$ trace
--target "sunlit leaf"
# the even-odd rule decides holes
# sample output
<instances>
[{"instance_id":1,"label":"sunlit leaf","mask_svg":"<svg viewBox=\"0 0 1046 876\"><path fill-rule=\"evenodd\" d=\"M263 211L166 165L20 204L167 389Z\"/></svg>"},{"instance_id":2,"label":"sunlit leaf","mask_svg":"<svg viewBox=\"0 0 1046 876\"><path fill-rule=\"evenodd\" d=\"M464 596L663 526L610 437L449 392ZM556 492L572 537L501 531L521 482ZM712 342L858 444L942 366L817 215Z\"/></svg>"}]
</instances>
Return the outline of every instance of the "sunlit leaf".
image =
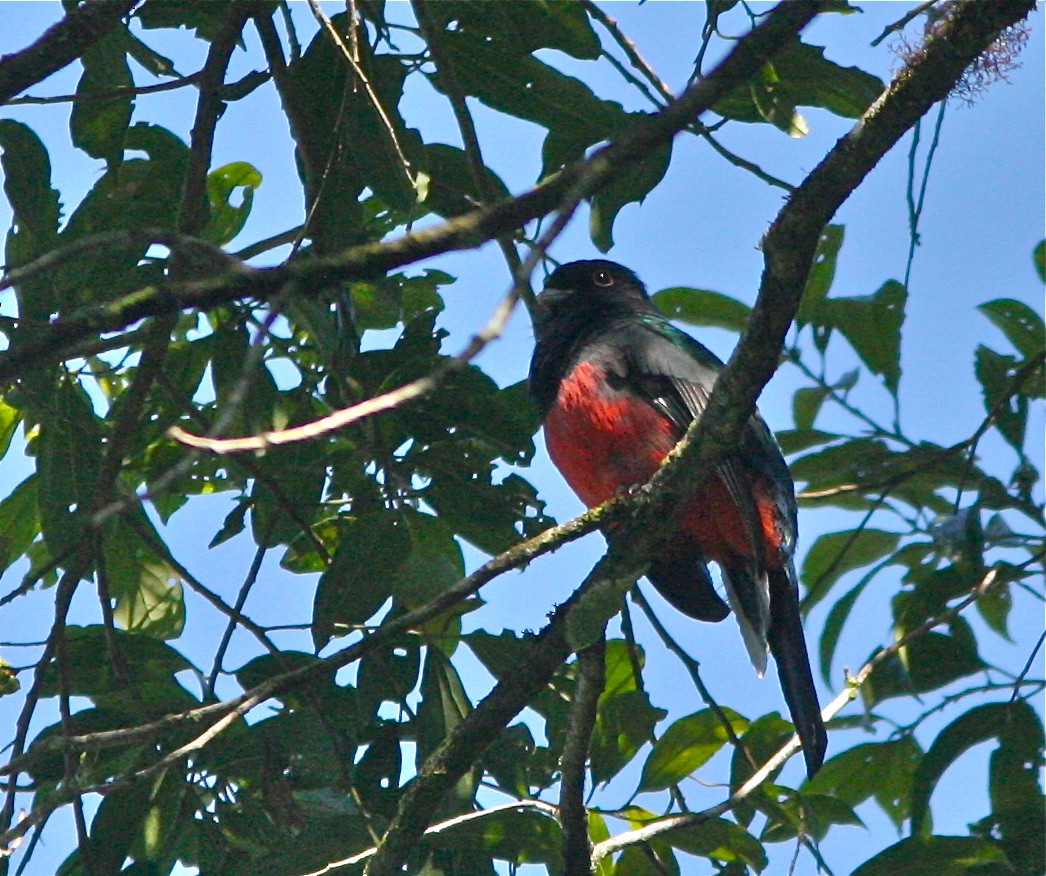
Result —
<instances>
[{"instance_id":1,"label":"sunlit leaf","mask_svg":"<svg viewBox=\"0 0 1046 876\"><path fill-rule=\"evenodd\" d=\"M751 309L748 305L729 296L715 291L686 287L671 287L659 291L650 297L663 313L671 319L695 326L709 326L741 332L747 324Z\"/></svg>"},{"instance_id":2,"label":"sunlit leaf","mask_svg":"<svg viewBox=\"0 0 1046 876\"><path fill-rule=\"evenodd\" d=\"M644 766L639 786L639 792L665 789L689 776L705 763L731 739L731 735L739 736L748 729L749 721L730 709L723 710L729 723L729 729L724 725L720 716L713 709L706 709L675 721L657 740Z\"/></svg>"}]
</instances>

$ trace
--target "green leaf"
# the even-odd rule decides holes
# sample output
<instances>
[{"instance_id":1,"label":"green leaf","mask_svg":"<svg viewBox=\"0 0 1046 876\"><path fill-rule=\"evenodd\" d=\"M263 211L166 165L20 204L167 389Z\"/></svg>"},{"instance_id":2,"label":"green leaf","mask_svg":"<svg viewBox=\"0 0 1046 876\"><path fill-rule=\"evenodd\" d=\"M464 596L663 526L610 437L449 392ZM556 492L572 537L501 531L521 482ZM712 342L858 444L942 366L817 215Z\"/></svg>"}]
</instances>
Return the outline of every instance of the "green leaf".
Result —
<instances>
[{"instance_id":1,"label":"green leaf","mask_svg":"<svg viewBox=\"0 0 1046 876\"><path fill-rule=\"evenodd\" d=\"M882 376L888 390L896 396L901 372L900 360L901 332L904 320L907 291L901 283L889 279L871 296L825 299L826 323L838 329L847 339L864 364L875 374Z\"/></svg>"},{"instance_id":2,"label":"green leaf","mask_svg":"<svg viewBox=\"0 0 1046 876\"><path fill-rule=\"evenodd\" d=\"M856 601L865 588L880 570L877 566L867 574L850 590L833 604L826 619L819 643L819 663L822 677L828 685L832 685L831 670L835 652L842 631Z\"/></svg>"},{"instance_id":3,"label":"green leaf","mask_svg":"<svg viewBox=\"0 0 1046 876\"><path fill-rule=\"evenodd\" d=\"M92 511L96 499L101 462L101 431L87 394L77 382L63 381L56 389L53 406L42 415L38 447L38 476L37 491L40 516L44 537L52 556L62 556L74 550L83 533L82 517Z\"/></svg>"},{"instance_id":4,"label":"green leaf","mask_svg":"<svg viewBox=\"0 0 1046 876\"><path fill-rule=\"evenodd\" d=\"M1028 397L1022 393L1010 394L1013 377L1020 364L1014 357L1000 354L983 345L978 345L975 355L975 374L981 386L986 411L994 417L999 433L1018 453L1022 455L1028 415Z\"/></svg>"},{"instance_id":5,"label":"green leaf","mask_svg":"<svg viewBox=\"0 0 1046 876\"><path fill-rule=\"evenodd\" d=\"M644 765L638 789L639 792L663 790L688 777L720 750L732 737L717 713L709 708L680 719L673 723L655 743L651 752ZM730 723L730 729L737 737L749 729L749 720L728 708L723 710Z\"/></svg>"},{"instance_id":6,"label":"green leaf","mask_svg":"<svg viewBox=\"0 0 1046 876\"><path fill-rule=\"evenodd\" d=\"M594 783L605 783L618 774L623 767L630 762L641 747L654 738L654 727L667 716L668 712L652 705L646 691L627 690L614 694L601 696L595 725L589 749L589 761Z\"/></svg>"},{"instance_id":7,"label":"green leaf","mask_svg":"<svg viewBox=\"0 0 1046 876\"><path fill-rule=\"evenodd\" d=\"M1046 344L1046 327L1041 316L1025 303L1012 299L996 299L977 306L979 310L985 314L991 322L999 328L1020 354L1027 358L1041 352Z\"/></svg>"},{"instance_id":8,"label":"green leaf","mask_svg":"<svg viewBox=\"0 0 1046 876\"><path fill-rule=\"evenodd\" d=\"M0 504L0 573L24 555L40 531L37 498L37 477L33 474L17 486Z\"/></svg>"},{"instance_id":9,"label":"green leaf","mask_svg":"<svg viewBox=\"0 0 1046 876\"><path fill-rule=\"evenodd\" d=\"M11 269L28 263L48 252L55 244L61 211L58 193L51 185L51 166L47 150L34 132L27 126L9 119L0 119L0 168L3 172L4 192L11 207L12 223L7 235L4 258L6 268ZM55 296L50 278L40 275L20 281L16 287L19 316L30 322L48 323L55 310Z\"/></svg>"},{"instance_id":10,"label":"green leaf","mask_svg":"<svg viewBox=\"0 0 1046 876\"><path fill-rule=\"evenodd\" d=\"M801 577L808 591L802 601L803 612L807 612L826 595L837 580L849 571L869 565L891 553L897 546L900 537L897 533L867 527L857 530L845 530L820 536L811 547L802 563Z\"/></svg>"},{"instance_id":11,"label":"green leaf","mask_svg":"<svg viewBox=\"0 0 1046 876\"><path fill-rule=\"evenodd\" d=\"M797 323L801 326L810 323L817 325L824 325L823 304L833 284L838 260L838 255L845 238L845 225L829 224L821 231L813 261L796 318Z\"/></svg>"},{"instance_id":12,"label":"green leaf","mask_svg":"<svg viewBox=\"0 0 1046 876\"><path fill-rule=\"evenodd\" d=\"M1013 604L1013 600L1010 588L1002 583L991 588L976 600L976 605L978 612L991 629L1008 641L1012 642L1008 629L1008 620Z\"/></svg>"},{"instance_id":13,"label":"green leaf","mask_svg":"<svg viewBox=\"0 0 1046 876\"><path fill-rule=\"evenodd\" d=\"M642 203L651 190L659 184L667 172L671 159L671 140L646 154L642 160L630 166L626 172L616 175L592 197L590 211L590 235L597 248L605 254L613 247L612 227L617 215L623 206L630 203Z\"/></svg>"},{"instance_id":14,"label":"green leaf","mask_svg":"<svg viewBox=\"0 0 1046 876\"><path fill-rule=\"evenodd\" d=\"M767 868L768 860L763 844L741 826L720 818L714 818L695 826L671 831L664 837L672 846L688 853L720 862L736 862L749 866L758 872Z\"/></svg>"},{"instance_id":15,"label":"green leaf","mask_svg":"<svg viewBox=\"0 0 1046 876\"><path fill-rule=\"evenodd\" d=\"M817 386L813 387L804 387L797 390L793 396L792 403L793 418L797 430L812 430L814 423L822 405L829 392L828 387Z\"/></svg>"},{"instance_id":16,"label":"green leaf","mask_svg":"<svg viewBox=\"0 0 1046 876\"><path fill-rule=\"evenodd\" d=\"M420 768L431 753L472 711L472 706L457 671L444 654L436 648L428 648L422 672L421 685L421 700L416 712L417 741L416 758L416 768ZM475 793L476 777L471 770L465 774L455 794L460 810L468 807Z\"/></svg>"},{"instance_id":17,"label":"green leaf","mask_svg":"<svg viewBox=\"0 0 1046 876\"><path fill-rule=\"evenodd\" d=\"M629 116L618 103L602 100L584 83L527 54L516 55L506 64L508 54L500 41L488 42L482 35L459 31L449 31L443 34L444 48L450 58L459 88L495 110L541 125L551 131L543 147L543 177L551 174L567 163L581 156L586 148L607 138L614 132L629 127ZM432 82L438 90L442 85L437 78Z\"/></svg>"},{"instance_id":18,"label":"green leaf","mask_svg":"<svg viewBox=\"0 0 1046 876\"><path fill-rule=\"evenodd\" d=\"M197 37L211 42L218 36L227 19L227 9L208 0L148 0L135 11L135 16L145 29L170 28L188 28L194 30Z\"/></svg>"},{"instance_id":19,"label":"green leaf","mask_svg":"<svg viewBox=\"0 0 1046 876\"><path fill-rule=\"evenodd\" d=\"M796 39L791 45L775 55L773 62L768 62L753 81L740 86L712 107L714 111L725 117L747 122L769 122L792 136L801 136L804 123L797 122L795 108L799 106L821 107L843 117L858 118L882 92L884 86L881 80L855 67L843 67L825 58L823 47L805 44Z\"/></svg>"},{"instance_id":20,"label":"green leaf","mask_svg":"<svg viewBox=\"0 0 1046 876\"><path fill-rule=\"evenodd\" d=\"M904 839L876 855L853 871L852 876L960 876L982 866L997 863L1006 866L1007 857L997 843L984 839L954 836L919 836Z\"/></svg>"},{"instance_id":21,"label":"green leaf","mask_svg":"<svg viewBox=\"0 0 1046 876\"><path fill-rule=\"evenodd\" d=\"M457 216L474 209L475 204L490 199L499 200L509 197L509 190L499 176L486 166L482 168L483 190L478 191L466 152L460 148L440 143L429 143L424 146L422 167L430 177L428 189L424 199L424 205L445 218Z\"/></svg>"},{"instance_id":22,"label":"green leaf","mask_svg":"<svg viewBox=\"0 0 1046 876\"><path fill-rule=\"evenodd\" d=\"M328 568L321 577L317 587L313 611L313 640L318 650L336 635L345 635L350 625L361 624L370 619L392 594L392 579L397 570L410 554L411 542L407 527L398 513L371 511L342 521L337 549Z\"/></svg>"},{"instance_id":23,"label":"green leaf","mask_svg":"<svg viewBox=\"0 0 1046 876\"><path fill-rule=\"evenodd\" d=\"M899 830L909 814L909 803L913 773L924 755L913 736L904 736L894 741L859 744L829 759L814 777L804 782L801 791L804 796L809 793L833 795L851 806L857 806L872 797Z\"/></svg>"},{"instance_id":24,"label":"green leaf","mask_svg":"<svg viewBox=\"0 0 1046 876\"><path fill-rule=\"evenodd\" d=\"M568 0L555 0L531 3L475 3L468 0L443 0L433 5L431 14L443 25L455 22L451 32L461 31L492 40L504 53L515 56L529 54L542 48L557 49L581 60L594 60L601 55L600 41L592 27L584 7Z\"/></svg>"},{"instance_id":25,"label":"green leaf","mask_svg":"<svg viewBox=\"0 0 1046 876\"><path fill-rule=\"evenodd\" d=\"M18 424L23 420L21 411L0 398L0 460L6 455Z\"/></svg>"},{"instance_id":26,"label":"green leaf","mask_svg":"<svg viewBox=\"0 0 1046 876\"><path fill-rule=\"evenodd\" d=\"M800 796L791 796L777 802L776 813L768 822L760 837L763 842L783 842L794 838L799 835L810 836L816 841L822 841L833 825L866 826L851 806L834 796L805 792Z\"/></svg>"},{"instance_id":27,"label":"green leaf","mask_svg":"<svg viewBox=\"0 0 1046 876\"><path fill-rule=\"evenodd\" d=\"M794 734L794 726L775 711L762 716L750 724L748 728L741 737L741 744L733 750L730 773L730 792L735 793L755 772L750 757L758 764L766 761ZM762 796L762 788L748 800L740 802L733 811L738 823L746 826L752 821L756 810L753 804L763 805L767 799L756 801L756 796ZM777 768L768 778L771 783L781 768Z\"/></svg>"},{"instance_id":28,"label":"green leaf","mask_svg":"<svg viewBox=\"0 0 1046 876\"><path fill-rule=\"evenodd\" d=\"M740 332L746 327L751 311L751 307L736 299L715 291L687 287L671 287L659 291L652 296L653 302L668 318L696 326L710 326Z\"/></svg>"},{"instance_id":29,"label":"green leaf","mask_svg":"<svg viewBox=\"0 0 1046 876\"><path fill-rule=\"evenodd\" d=\"M1033 251L1033 260L1040 282L1046 283L1046 240L1041 240L1035 247Z\"/></svg>"},{"instance_id":30,"label":"green leaf","mask_svg":"<svg viewBox=\"0 0 1046 876\"><path fill-rule=\"evenodd\" d=\"M817 446L831 443L840 439L841 435L814 429L798 429L777 431L775 436L783 452L786 456Z\"/></svg>"},{"instance_id":31,"label":"green leaf","mask_svg":"<svg viewBox=\"0 0 1046 876\"><path fill-rule=\"evenodd\" d=\"M123 155L125 135L131 120L134 99L130 93L106 97L98 96L119 89L130 88L134 85L126 55L126 35L119 27L91 46L81 57L84 70L78 84L70 118L71 137L73 144L94 158L102 158L111 166L119 164Z\"/></svg>"},{"instance_id":32,"label":"green leaf","mask_svg":"<svg viewBox=\"0 0 1046 876\"><path fill-rule=\"evenodd\" d=\"M1032 707L1021 699L1011 702L997 702L975 706L952 722L939 733L915 773L912 794L912 834L917 835L924 831L928 819L930 798L944 772L967 750L989 739L998 739L1001 746L1015 749L1020 759L1041 758L1043 739L1042 724ZM998 796L1004 793L996 786Z\"/></svg>"},{"instance_id":33,"label":"green leaf","mask_svg":"<svg viewBox=\"0 0 1046 876\"><path fill-rule=\"evenodd\" d=\"M203 237L220 246L227 244L237 236L246 222L252 208L254 191L261 185L262 175L253 165L243 161L237 161L212 170L207 177L206 189L210 210L209 222ZM233 204L232 198L239 189L240 204Z\"/></svg>"},{"instance_id":34,"label":"green leaf","mask_svg":"<svg viewBox=\"0 0 1046 876\"><path fill-rule=\"evenodd\" d=\"M464 576L464 562L461 549L449 526L439 518L423 513L412 513L404 509L404 519L410 539L410 553L393 574L391 587L398 604L414 609L430 601Z\"/></svg>"},{"instance_id":35,"label":"green leaf","mask_svg":"<svg viewBox=\"0 0 1046 876\"><path fill-rule=\"evenodd\" d=\"M915 639L905 650L905 657L914 692L919 693L931 691L962 677L984 670L988 667L978 655L977 643L968 623L961 616L952 620L948 626L949 634L930 632Z\"/></svg>"},{"instance_id":36,"label":"green leaf","mask_svg":"<svg viewBox=\"0 0 1046 876\"><path fill-rule=\"evenodd\" d=\"M476 811L475 816L439 832L438 836L427 837L425 842L440 846L437 852L450 851L455 855L453 871L431 867L414 871L421 876L456 873L494 874L491 859L509 862L508 872L526 871L531 868L518 868L520 864L547 865L541 869L547 872L554 866L562 863L562 831L557 819L539 810L521 807L487 812Z\"/></svg>"},{"instance_id":37,"label":"green leaf","mask_svg":"<svg viewBox=\"0 0 1046 876\"><path fill-rule=\"evenodd\" d=\"M105 565L111 596L115 601L114 618L124 629L164 639L176 638L181 634L185 620L183 584L177 572L159 554L155 546L160 543L160 538L144 513L138 512L134 514L136 526L132 526L123 518L114 518L106 526L104 537ZM144 529L149 535L148 540L140 534Z\"/></svg>"},{"instance_id":38,"label":"green leaf","mask_svg":"<svg viewBox=\"0 0 1046 876\"><path fill-rule=\"evenodd\" d=\"M100 624L85 627L67 626L66 660L62 671L71 695L90 697L99 707L123 709L137 721L149 715L167 710L176 711L199 704L175 679L175 674L195 668L185 657L158 638L117 629L108 634ZM57 696L61 688L58 661L52 661L45 669L41 691L44 696ZM118 677L110 657L110 641L116 644L122 671ZM125 682L131 685L131 691L125 686Z\"/></svg>"},{"instance_id":39,"label":"green leaf","mask_svg":"<svg viewBox=\"0 0 1046 876\"><path fill-rule=\"evenodd\" d=\"M0 119L0 162L4 175L4 190L21 233L27 233L38 243L32 250L38 254L42 253L57 231L61 214L58 191L51 187L51 166L47 151L39 137L27 125L8 119ZM8 268L14 265L9 255L7 260Z\"/></svg>"},{"instance_id":40,"label":"green leaf","mask_svg":"<svg viewBox=\"0 0 1046 876\"><path fill-rule=\"evenodd\" d=\"M362 805L370 812L376 812L389 819L396 810L402 771L402 751L399 738L400 728L395 722L385 721L379 725L369 745L355 767L353 787L358 794Z\"/></svg>"}]
</instances>

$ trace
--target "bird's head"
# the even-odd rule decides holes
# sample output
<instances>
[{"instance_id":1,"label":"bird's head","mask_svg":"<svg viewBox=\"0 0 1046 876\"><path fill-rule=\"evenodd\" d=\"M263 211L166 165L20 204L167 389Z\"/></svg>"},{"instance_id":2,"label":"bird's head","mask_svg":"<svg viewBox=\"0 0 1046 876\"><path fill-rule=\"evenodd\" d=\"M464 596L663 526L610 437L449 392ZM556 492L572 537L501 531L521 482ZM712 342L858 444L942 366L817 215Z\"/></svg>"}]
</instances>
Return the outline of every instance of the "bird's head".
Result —
<instances>
[{"instance_id":1,"label":"bird's head","mask_svg":"<svg viewBox=\"0 0 1046 876\"><path fill-rule=\"evenodd\" d=\"M537 300L539 306L535 315L538 334L547 322L567 317L580 318L587 314L605 313L617 311L644 311L653 309L645 287L633 271L610 260L581 260L562 265L551 274Z\"/></svg>"}]
</instances>

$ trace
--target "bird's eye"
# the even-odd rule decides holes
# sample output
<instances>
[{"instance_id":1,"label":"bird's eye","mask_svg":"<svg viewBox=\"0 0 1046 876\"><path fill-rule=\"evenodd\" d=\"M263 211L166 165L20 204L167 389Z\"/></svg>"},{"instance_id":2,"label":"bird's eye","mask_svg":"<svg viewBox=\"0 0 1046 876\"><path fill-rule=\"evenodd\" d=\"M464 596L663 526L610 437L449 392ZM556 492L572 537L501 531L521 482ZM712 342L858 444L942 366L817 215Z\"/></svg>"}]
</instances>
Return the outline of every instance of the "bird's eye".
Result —
<instances>
[{"instance_id":1,"label":"bird's eye","mask_svg":"<svg viewBox=\"0 0 1046 876\"><path fill-rule=\"evenodd\" d=\"M600 287L607 288L613 286L614 282L612 275L607 269L598 269L593 274L592 278L595 285Z\"/></svg>"}]
</instances>

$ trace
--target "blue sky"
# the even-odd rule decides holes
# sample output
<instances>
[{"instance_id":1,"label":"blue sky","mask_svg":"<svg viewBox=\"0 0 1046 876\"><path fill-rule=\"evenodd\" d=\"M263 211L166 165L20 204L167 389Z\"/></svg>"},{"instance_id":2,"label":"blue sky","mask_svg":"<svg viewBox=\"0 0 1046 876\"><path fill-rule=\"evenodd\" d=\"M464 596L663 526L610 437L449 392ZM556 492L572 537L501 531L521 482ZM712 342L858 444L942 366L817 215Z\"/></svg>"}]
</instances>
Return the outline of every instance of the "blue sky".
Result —
<instances>
[{"instance_id":1,"label":"blue sky","mask_svg":"<svg viewBox=\"0 0 1046 876\"><path fill-rule=\"evenodd\" d=\"M912 275L902 350L901 414L910 435L946 445L970 435L984 415L971 365L979 342L1008 353L1004 337L973 307L992 298L1015 297L1042 311L1042 289L1031 266L1031 248L1044 236L1043 12L1034 17L1031 38L1009 82L997 83L974 106L950 103L932 173ZM636 270L652 291L677 284L711 289L753 302L762 265L758 241L782 203L782 192L729 165L696 138L679 138L668 177L642 204L626 206L617 219L610 257ZM246 159L264 174L252 214L234 249L285 230L301 220L300 192L287 127L273 92L265 86L229 109L218 130L213 165ZM832 294L870 295L886 280L903 278L908 245L905 187L908 139L879 165L836 217L848 231ZM603 551L598 535L541 559L525 572L508 574L483 592L490 605L469 618L485 628L537 629L552 604L563 600ZM732 705L753 715L783 707L775 679L754 679L734 624L696 625L664 609L664 621L703 663L707 684ZM704 16L703 4L678 2L616 3L605 6L661 76L677 91L686 83ZM457 276L440 323L450 332L446 350L461 349L508 288L508 275L495 246L426 262ZM721 134L724 144L792 183L799 182L852 122L809 109L810 135L795 140L765 125L730 125ZM230 544L208 552L203 547L233 504L232 494L197 501L193 511L176 515L169 533L172 551L220 593L234 595L249 546ZM874 48L869 43L911 4L862 3L863 15L823 17L804 34L807 42L828 46L828 58L888 78L896 61L889 42ZM472 103L486 159L514 192L533 184L540 169L541 128L505 119ZM0 110L33 126L50 148L53 171L67 214L100 175L101 164L68 148L67 107L27 107ZM273 557L247 610L260 622L309 617L312 585L279 569ZM857 668L875 644L889 641L889 579L862 601L862 620L844 635L839 664ZM502 339L483 352L478 363L504 386L525 377L533 341L525 312L519 311ZM875 809L861 808L871 832L842 828L824 845L826 860L841 874L895 838L891 828ZM426 141L460 143L452 115L420 77L413 77L402 108L409 123L420 128ZM673 658L650 646L648 678L652 700L678 717L701 707ZM0 55L22 48L62 13L57 3L4 3ZM1041 605L1018 597L1013 616L1013 646L992 638L992 660L1018 670L1041 625ZM542 57L589 82L598 94L636 109L650 109L606 64L584 64L550 52ZM188 131L196 93L187 89L139 100L134 118ZM538 487L552 514L563 521L582 509L540 449L533 466L522 473ZM791 394L802 382L787 367L770 383L759 406L772 428L791 427ZM207 667L209 648L225 623L193 605L186 634L176 645ZM5 610L24 638L42 638L50 621L50 594L41 592ZM949 772L934 801L970 794L984 799L984 788L968 787L964 775L983 776L984 746ZM583 211L550 252L562 261L596 256ZM832 512L803 512L800 556L818 534L854 525ZM175 48L145 33L184 73L198 69L203 58L195 41L182 34ZM890 416L886 393L866 374L852 398L884 418ZM965 833L966 822L985 813L968 807L938 809L937 831ZM29 470L15 449L0 463L0 495L6 494ZM986 466L1005 476L1017 461L1002 442L985 442ZM29 93L60 94L74 91L79 69L74 65ZM707 330L694 333L725 359L736 339L727 332ZM248 59L236 53L231 78L262 66L252 33ZM833 752L873 737L850 730L832 737ZM312 34L313 24L304 3L293 7L302 34ZM635 777L612 785L606 801L624 801ZM77 600L80 618L93 618L92 596L84 588ZM832 356L830 371L837 376L854 366L852 356ZM62 844L53 837L32 868L36 872ZM465 679L474 695L485 689L481 673L469 670ZM247 643L234 641L230 667L248 655ZM782 847L770 872L784 872L791 849ZM718 798L694 784L692 806ZM1028 434L1043 434L1042 406L1033 415ZM828 606L823 605L810 618L813 642ZM407 4L391 3L389 17L409 17ZM7 722L12 703L0 702L0 724ZM10 572L0 583L4 593L19 580ZM5 203L0 203L0 228L10 225ZM709 775L722 775L722 762L712 761ZM793 764L785 777L799 781L799 767ZM10 313L10 302L0 295L0 313ZM280 254L270 252L257 261L271 264ZM637 617L640 639L652 639ZM727 19L727 27L744 28L741 19ZM470 549L470 564L483 559Z\"/></svg>"}]
</instances>

